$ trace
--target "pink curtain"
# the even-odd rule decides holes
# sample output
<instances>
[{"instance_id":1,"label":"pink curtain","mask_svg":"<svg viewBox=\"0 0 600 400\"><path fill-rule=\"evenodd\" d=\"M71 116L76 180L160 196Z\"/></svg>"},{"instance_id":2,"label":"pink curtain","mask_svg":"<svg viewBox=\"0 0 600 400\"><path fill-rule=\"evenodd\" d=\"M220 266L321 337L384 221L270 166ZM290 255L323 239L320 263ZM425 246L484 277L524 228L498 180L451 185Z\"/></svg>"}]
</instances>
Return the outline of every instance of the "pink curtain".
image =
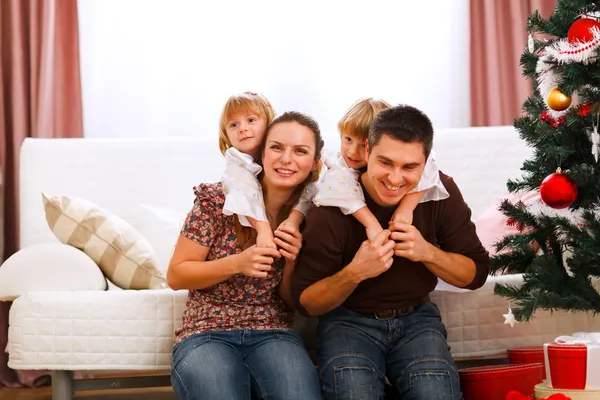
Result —
<instances>
[{"instance_id":1,"label":"pink curtain","mask_svg":"<svg viewBox=\"0 0 600 400\"><path fill-rule=\"evenodd\" d=\"M26 137L41 137L50 138L83 137L82 109L79 56L77 0L0 0L0 86L3 94L0 98L0 166L2 171L3 225L4 236L3 259L7 258L19 249L19 230L18 179L20 146ZM40 372L15 372L6 367L7 356L4 352L7 339L8 315L10 303L0 303L0 386L34 386L48 381L38 379L46 373Z\"/></svg>"},{"instance_id":2,"label":"pink curtain","mask_svg":"<svg viewBox=\"0 0 600 400\"><path fill-rule=\"evenodd\" d=\"M531 81L523 77L519 62L526 45L528 36L526 25L528 16L537 9L545 19L554 11L557 0L470 0L470 64L471 104L471 126L513 125L514 119L521 115L522 104L532 92Z\"/></svg>"}]
</instances>

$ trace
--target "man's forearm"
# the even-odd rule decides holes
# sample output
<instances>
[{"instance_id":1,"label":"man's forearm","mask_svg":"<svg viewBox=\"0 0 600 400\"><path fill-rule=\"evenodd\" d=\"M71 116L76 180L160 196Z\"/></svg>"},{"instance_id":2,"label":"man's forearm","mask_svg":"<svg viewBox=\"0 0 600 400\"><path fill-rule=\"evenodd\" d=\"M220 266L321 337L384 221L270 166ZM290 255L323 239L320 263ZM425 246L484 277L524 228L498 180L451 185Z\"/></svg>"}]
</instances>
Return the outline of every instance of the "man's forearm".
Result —
<instances>
[{"instance_id":1,"label":"man's forearm","mask_svg":"<svg viewBox=\"0 0 600 400\"><path fill-rule=\"evenodd\" d=\"M304 290L300 296L300 302L302 306L310 316L318 316L326 313L342 305L358 285L359 281L349 273L347 267L337 273L329 277L323 279L313 284Z\"/></svg>"},{"instance_id":2,"label":"man's forearm","mask_svg":"<svg viewBox=\"0 0 600 400\"><path fill-rule=\"evenodd\" d=\"M434 274L446 282L457 287L462 287L466 286L472 282L476 274L476 266L473 260L465 256L454 253L446 252L432 245L431 255L427 261L423 261L424 265Z\"/></svg>"}]
</instances>

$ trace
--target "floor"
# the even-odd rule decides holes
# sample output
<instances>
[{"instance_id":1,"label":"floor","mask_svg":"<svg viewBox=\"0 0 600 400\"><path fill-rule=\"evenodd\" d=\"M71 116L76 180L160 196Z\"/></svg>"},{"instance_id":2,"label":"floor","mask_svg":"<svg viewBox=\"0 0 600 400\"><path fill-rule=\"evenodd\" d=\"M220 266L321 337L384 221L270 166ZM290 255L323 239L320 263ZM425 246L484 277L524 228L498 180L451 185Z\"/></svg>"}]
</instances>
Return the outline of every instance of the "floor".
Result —
<instances>
[{"instance_id":1,"label":"floor","mask_svg":"<svg viewBox=\"0 0 600 400\"><path fill-rule=\"evenodd\" d=\"M153 400L178 400L171 387L156 387L152 388L123 389L113 390L78 391L72 399L81 400L132 400L136 399ZM6 388L0 388L0 400L51 400L52 396L52 390L50 386L35 389L29 388L12 389ZM131 376L145 376L164 375L166 372L156 371L155 373L146 371L142 373L109 371L110 372L100 372L92 374L94 378L115 378Z\"/></svg>"},{"instance_id":2,"label":"floor","mask_svg":"<svg viewBox=\"0 0 600 400\"><path fill-rule=\"evenodd\" d=\"M154 400L178 400L172 389L168 387L163 388L137 389L107 390L79 392L72 398L79 400L131 400L135 399ZM0 388L0 400L51 400L52 396L50 387L35 389L14 389Z\"/></svg>"}]
</instances>

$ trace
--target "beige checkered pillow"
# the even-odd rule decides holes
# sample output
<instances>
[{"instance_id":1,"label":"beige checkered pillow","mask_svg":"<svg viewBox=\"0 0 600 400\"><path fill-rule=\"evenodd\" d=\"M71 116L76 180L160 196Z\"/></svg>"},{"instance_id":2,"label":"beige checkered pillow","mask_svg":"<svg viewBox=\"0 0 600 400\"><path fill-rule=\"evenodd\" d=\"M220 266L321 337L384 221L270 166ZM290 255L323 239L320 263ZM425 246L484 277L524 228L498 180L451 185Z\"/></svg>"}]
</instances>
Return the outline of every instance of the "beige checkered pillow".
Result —
<instances>
[{"instance_id":1,"label":"beige checkered pillow","mask_svg":"<svg viewBox=\"0 0 600 400\"><path fill-rule=\"evenodd\" d=\"M76 247L84 252L98 264L104 275L116 285L124 289L153 289L166 287L165 280L158 268L157 256L148 241L134 228L128 223L115 215L110 213L94 204L80 198L65 196L50 196L42 193L47 223L54 234L61 242Z\"/></svg>"}]
</instances>

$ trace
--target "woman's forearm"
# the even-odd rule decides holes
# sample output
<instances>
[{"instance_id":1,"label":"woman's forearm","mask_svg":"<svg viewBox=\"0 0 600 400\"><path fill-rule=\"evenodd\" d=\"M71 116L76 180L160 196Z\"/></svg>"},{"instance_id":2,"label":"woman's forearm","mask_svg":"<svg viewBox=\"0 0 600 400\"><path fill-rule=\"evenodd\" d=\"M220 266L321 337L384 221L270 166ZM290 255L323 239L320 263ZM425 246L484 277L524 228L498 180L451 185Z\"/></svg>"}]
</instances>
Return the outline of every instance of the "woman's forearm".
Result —
<instances>
[{"instance_id":1,"label":"woman's forearm","mask_svg":"<svg viewBox=\"0 0 600 400\"><path fill-rule=\"evenodd\" d=\"M167 272L167 282L170 287L175 290L180 290L184 289L189 290L208 288L228 279L240 272L236 269L238 264L236 261L237 255L231 255L221 259L208 261L184 261L177 264L170 265Z\"/></svg>"}]
</instances>

